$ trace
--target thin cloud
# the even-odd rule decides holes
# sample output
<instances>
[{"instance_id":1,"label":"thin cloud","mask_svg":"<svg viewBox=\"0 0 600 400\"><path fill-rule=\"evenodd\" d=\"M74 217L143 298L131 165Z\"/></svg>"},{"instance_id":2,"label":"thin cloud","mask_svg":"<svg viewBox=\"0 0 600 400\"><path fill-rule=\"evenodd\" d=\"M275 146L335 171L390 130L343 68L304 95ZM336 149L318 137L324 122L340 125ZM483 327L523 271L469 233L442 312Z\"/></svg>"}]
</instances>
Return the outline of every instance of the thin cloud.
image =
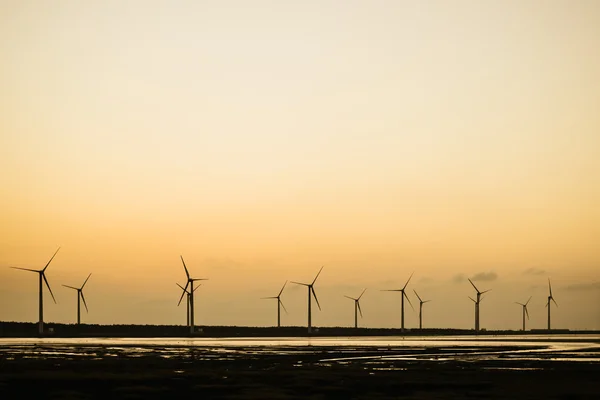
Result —
<instances>
[{"instance_id":1,"label":"thin cloud","mask_svg":"<svg viewBox=\"0 0 600 400\"><path fill-rule=\"evenodd\" d=\"M596 290L600 290L600 282L598 281L596 282L592 282L580 283L569 285L565 287L566 290L575 291L583 291Z\"/></svg>"},{"instance_id":2,"label":"thin cloud","mask_svg":"<svg viewBox=\"0 0 600 400\"><path fill-rule=\"evenodd\" d=\"M532 275L537 276L546 274L546 272L545 270L533 267L526 269L523 273L523 275Z\"/></svg>"},{"instance_id":3,"label":"thin cloud","mask_svg":"<svg viewBox=\"0 0 600 400\"><path fill-rule=\"evenodd\" d=\"M392 286L397 286L398 284L399 283L395 280L388 279L390 280L386 280L378 282L376 286L379 286L383 288L385 287Z\"/></svg>"},{"instance_id":4,"label":"thin cloud","mask_svg":"<svg viewBox=\"0 0 600 400\"><path fill-rule=\"evenodd\" d=\"M300 290L300 289L304 287L302 285L294 284L293 283L291 284L286 285L286 291L295 292Z\"/></svg>"},{"instance_id":5,"label":"thin cloud","mask_svg":"<svg viewBox=\"0 0 600 400\"><path fill-rule=\"evenodd\" d=\"M453 283L461 283L467 279L465 274L456 274L452 279Z\"/></svg>"},{"instance_id":6,"label":"thin cloud","mask_svg":"<svg viewBox=\"0 0 600 400\"><path fill-rule=\"evenodd\" d=\"M493 281L497 279L498 275L494 272L481 272L474 275L471 279L474 281Z\"/></svg>"}]
</instances>

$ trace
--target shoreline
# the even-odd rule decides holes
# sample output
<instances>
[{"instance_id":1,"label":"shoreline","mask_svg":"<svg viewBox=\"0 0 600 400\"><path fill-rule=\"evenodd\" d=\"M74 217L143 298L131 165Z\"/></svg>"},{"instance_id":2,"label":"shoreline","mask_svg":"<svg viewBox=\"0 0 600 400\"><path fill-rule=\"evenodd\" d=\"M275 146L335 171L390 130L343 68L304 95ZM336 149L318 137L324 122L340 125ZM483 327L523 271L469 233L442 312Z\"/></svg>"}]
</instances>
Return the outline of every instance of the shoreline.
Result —
<instances>
[{"instance_id":1,"label":"shoreline","mask_svg":"<svg viewBox=\"0 0 600 400\"><path fill-rule=\"evenodd\" d=\"M73 324L44 323L47 331L44 335L39 335L37 331L37 323L11 322L0 322L0 338L33 338L37 337L52 338L81 338L102 337L141 338L145 337L166 338L186 337L199 338L284 337L294 338L315 337L338 337L393 336L397 337L428 336L433 337L456 336L487 337L500 335L507 336L554 335L589 335L600 334L600 331L590 330L582 330L554 329L549 331L544 329L523 331L515 330L481 330L477 332L472 329L447 329L439 328L417 329L405 329L404 333L400 328L361 328L339 327L316 327L312 333L308 334L306 327L296 326L269 327L231 326L196 326L197 332L190 334L190 327L173 325L131 325L117 324L113 325L83 324L79 325Z\"/></svg>"}]
</instances>

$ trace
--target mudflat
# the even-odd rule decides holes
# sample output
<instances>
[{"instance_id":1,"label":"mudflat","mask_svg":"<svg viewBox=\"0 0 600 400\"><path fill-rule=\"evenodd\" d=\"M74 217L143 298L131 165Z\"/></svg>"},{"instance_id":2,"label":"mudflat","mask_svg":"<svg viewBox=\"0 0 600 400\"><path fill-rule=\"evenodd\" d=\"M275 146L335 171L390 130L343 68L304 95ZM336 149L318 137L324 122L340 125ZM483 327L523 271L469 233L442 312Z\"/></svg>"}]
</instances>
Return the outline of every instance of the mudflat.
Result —
<instances>
[{"instance_id":1,"label":"mudflat","mask_svg":"<svg viewBox=\"0 0 600 400\"><path fill-rule=\"evenodd\" d=\"M532 346L440 346L217 346L100 345L39 344L5 345L0 348L0 398L39 396L45 399L161 399L181 395L209 399L432 399L595 399L600 398L600 345L554 349L543 344Z\"/></svg>"}]
</instances>

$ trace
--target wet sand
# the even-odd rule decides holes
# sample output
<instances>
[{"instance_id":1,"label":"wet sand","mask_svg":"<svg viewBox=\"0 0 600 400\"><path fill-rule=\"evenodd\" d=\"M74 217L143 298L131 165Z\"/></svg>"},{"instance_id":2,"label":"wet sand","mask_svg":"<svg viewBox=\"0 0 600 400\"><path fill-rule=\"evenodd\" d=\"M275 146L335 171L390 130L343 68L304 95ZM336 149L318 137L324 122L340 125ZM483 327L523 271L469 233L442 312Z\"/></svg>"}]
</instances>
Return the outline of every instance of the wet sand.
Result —
<instances>
[{"instance_id":1,"label":"wet sand","mask_svg":"<svg viewBox=\"0 0 600 400\"><path fill-rule=\"evenodd\" d=\"M298 398L321 399L337 398L342 399L466 399L488 398L501 399L600 399L600 345L587 343L553 346L541 342L537 344L461 346L452 345L358 346L239 346L233 345L219 346L151 345L130 344L82 345L47 343L3 344L0 348L0 397L5 398L41 396L45 399L158 399L180 395L219 399L293 399Z\"/></svg>"}]
</instances>

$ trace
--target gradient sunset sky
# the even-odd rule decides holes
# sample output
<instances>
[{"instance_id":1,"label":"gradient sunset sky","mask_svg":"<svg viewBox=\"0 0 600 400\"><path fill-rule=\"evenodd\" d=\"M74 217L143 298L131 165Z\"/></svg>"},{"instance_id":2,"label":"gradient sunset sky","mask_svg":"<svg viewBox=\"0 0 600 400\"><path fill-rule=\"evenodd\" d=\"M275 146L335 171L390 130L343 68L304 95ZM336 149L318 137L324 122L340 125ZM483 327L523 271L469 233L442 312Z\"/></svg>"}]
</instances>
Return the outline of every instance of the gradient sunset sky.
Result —
<instances>
[{"instance_id":1,"label":"gradient sunset sky","mask_svg":"<svg viewBox=\"0 0 600 400\"><path fill-rule=\"evenodd\" d=\"M399 327L400 295L379 290L400 288L414 270L415 274L408 288L414 305L413 289L432 302L425 306L425 327L473 327L473 290L466 278L473 277L481 289L493 289L481 304L481 326L488 329L520 329L522 303L531 295L529 328L544 328L548 277L559 307L553 309L553 328L600 329L600 2L592 0L422 1L39 1L9 0L0 5L0 321L37 321L37 276L7 267L42 268L59 246L63 246L46 272L59 304L53 304L45 290L46 322L74 322L77 294L60 285L79 286L91 271L85 294L90 310L82 322L96 323L185 324L185 308L176 306L185 275L179 258L182 254L193 276L209 278L197 292L197 323L211 325L273 325L276 321L276 303L259 298L276 295L286 280L311 281L321 266L325 267L315 286L323 311L312 314L315 326L353 325L353 303L342 295L358 296L365 286L363 327ZM306 289L292 284L281 297L290 314L281 316L284 325L306 325ZM407 307L407 327L417 326L417 314Z\"/></svg>"}]
</instances>

